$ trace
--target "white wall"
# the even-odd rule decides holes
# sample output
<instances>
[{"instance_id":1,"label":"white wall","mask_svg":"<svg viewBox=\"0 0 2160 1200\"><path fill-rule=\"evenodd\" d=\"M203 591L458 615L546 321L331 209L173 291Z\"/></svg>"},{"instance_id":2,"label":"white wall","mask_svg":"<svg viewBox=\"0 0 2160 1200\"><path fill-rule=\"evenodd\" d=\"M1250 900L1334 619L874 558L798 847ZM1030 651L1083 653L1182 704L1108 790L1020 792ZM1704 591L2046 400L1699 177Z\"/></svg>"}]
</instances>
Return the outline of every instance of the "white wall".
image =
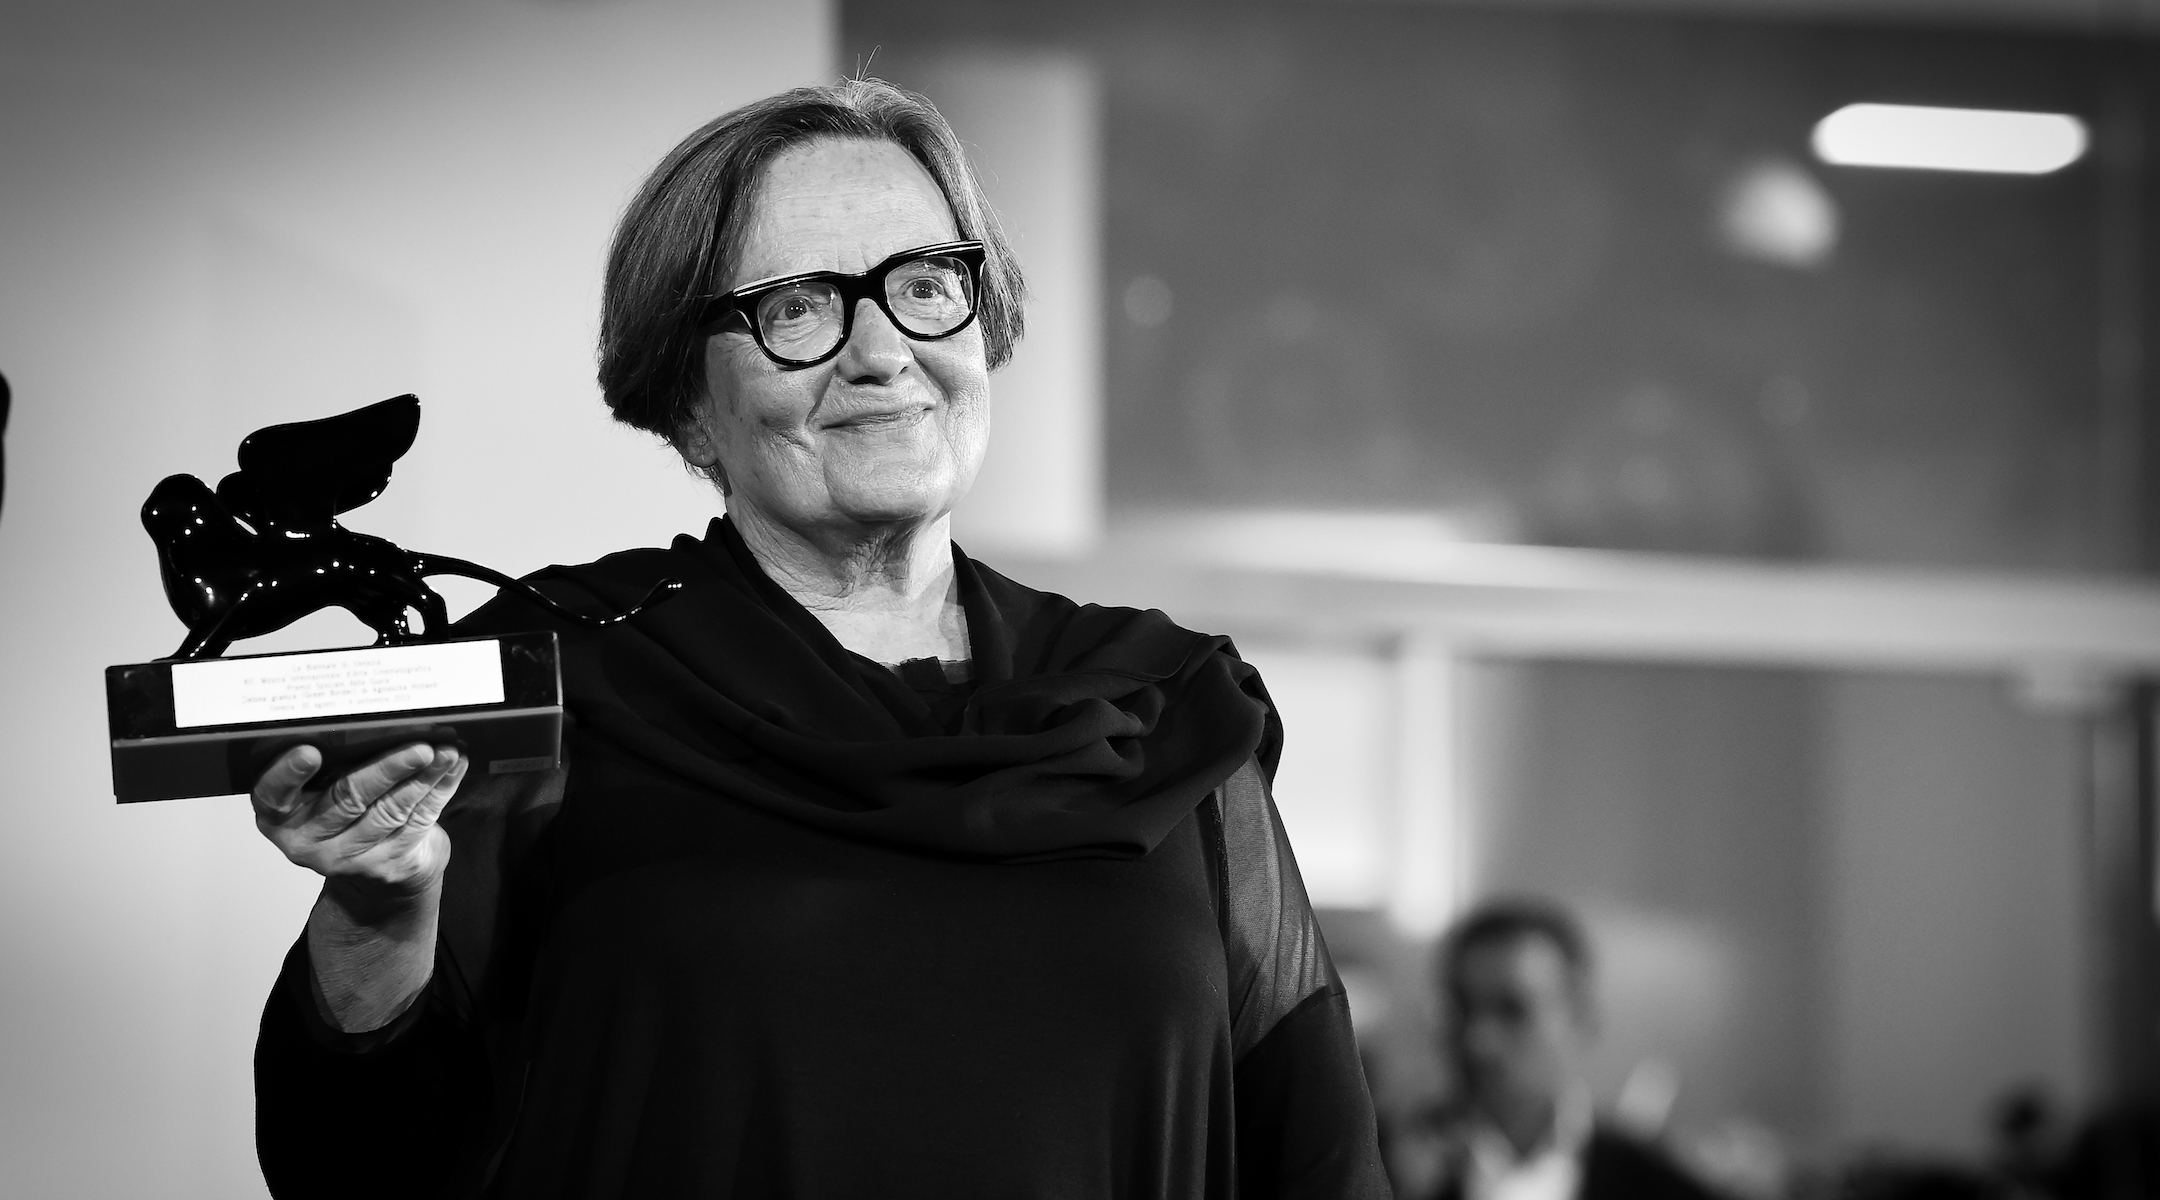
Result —
<instances>
[{"instance_id":1,"label":"white wall","mask_svg":"<svg viewBox=\"0 0 2160 1200\"><path fill-rule=\"evenodd\" d=\"M2033 1085L2074 1106L2091 1101L2094 1082L2089 875L2083 841L2090 810L2082 793L2084 738L2076 717L2019 710L2006 690L1981 682L1842 675L1828 682L1821 779L1825 968L1820 980L1831 1134L1841 1141L1914 1146L1975 1154L1988 1144L1987 1107L2014 1086Z\"/></svg>"},{"instance_id":2,"label":"white wall","mask_svg":"<svg viewBox=\"0 0 2160 1200\"><path fill-rule=\"evenodd\" d=\"M977 556L1007 551L1059 557L1092 550L1104 526L1102 411L1100 94L1096 72L1084 59L1071 54L983 48L951 52L908 67L900 82L932 98L963 138L1028 281L1027 333L1008 365L993 377L992 441L980 476L954 519L955 539Z\"/></svg>"},{"instance_id":3,"label":"white wall","mask_svg":"<svg viewBox=\"0 0 2160 1200\"><path fill-rule=\"evenodd\" d=\"M1548 663L1485 667L1468 738L1473 869L1480 888L1556 893L1583 910L1601 951L1606 1024L1596 1073L1608 1089L1644 1059L1659 1058L1679 1072L1678 1122L1700 1130L1734 1116L1767 1124L1807 1154L1844 1154L1871 1148L1978 1158L1990 1150L1990 1111L2013 1087L2039 1086L2073 1111L2093 1100L2096 1062L2083 731L2076 715L2025 708L1994 679L1627 664Z\"/></svg>"},{"instance_id":4,"label":"white wall","mask_svg":"<svg viewBox=\"0 0 2160 1200\"><path fill-rule=\"evenodd\" d=\"M234 799L114 807L108 786L100 669L171 652L183 631L166 607L136 510L156 479L178 470L216 479L249 429L416 391L426 406L420 439L383 499L347 518L356 528L518 572L700 529L718 502L648 439L610 425L591 379L599 268L611 222L645 168L690 128L743 100L832 74L829 5L675 0L153 4L55 0L0 12L0 367L15 384L0 558L0 810L0 1193L13 1197L244 1196L262 1191L253 1162L249 1055L263 995L314 891L310 878L279 860ZM341 615L293 632L293 644L350 644L363 632Z\"/></svg>"}]
</instances>

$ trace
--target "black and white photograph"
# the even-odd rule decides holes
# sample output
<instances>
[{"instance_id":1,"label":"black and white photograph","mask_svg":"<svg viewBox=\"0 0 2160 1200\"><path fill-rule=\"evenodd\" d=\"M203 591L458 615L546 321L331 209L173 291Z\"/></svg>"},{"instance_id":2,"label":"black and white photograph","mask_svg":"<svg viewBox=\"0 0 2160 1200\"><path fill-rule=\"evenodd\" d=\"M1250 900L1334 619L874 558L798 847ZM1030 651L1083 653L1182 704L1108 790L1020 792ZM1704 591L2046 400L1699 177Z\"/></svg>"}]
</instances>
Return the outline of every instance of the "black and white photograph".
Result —
<instances>
[{"instance_id":1,"label":"black and white photograph","mask_svg":"<svg viewBox=\"0 0 2160 1200\"><path fill-rule=\"evenodd\" d=\"M0 1197L88 1200L2160 1200L2160 0L0 0L0 881Z\"/></svg>"}]
</instances>

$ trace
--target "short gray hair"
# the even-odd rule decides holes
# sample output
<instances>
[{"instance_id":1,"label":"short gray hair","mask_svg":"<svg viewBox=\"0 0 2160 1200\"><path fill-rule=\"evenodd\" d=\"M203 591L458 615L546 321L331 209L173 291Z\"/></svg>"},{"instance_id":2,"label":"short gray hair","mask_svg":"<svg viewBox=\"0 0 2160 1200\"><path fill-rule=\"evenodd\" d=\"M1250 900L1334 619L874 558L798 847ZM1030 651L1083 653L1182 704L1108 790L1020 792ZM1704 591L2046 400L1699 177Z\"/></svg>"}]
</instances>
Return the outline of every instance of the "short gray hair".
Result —
<instances>
[{"instance_id":1,"label":"short gray hair","mask_svg":"<svg viewBox=\"0 0 2160 1200\"><path fill-rule=\"evenodd\" d=\"M829 85L798 88L745 105L711 121L678 144L647 177L616 228L604 275L598 377L605 401L619 421L673 439L691 423L704 391L701 319L706 302L724 291L739 256L752 196L766 164L789 148L823 138L890 141L909 153L933 177L951 208L961 237L983 241L986 248L978 310L989 368L1004 366L1024 330L1024 281L993 211L949 123L925 97L866 76Z\"/></svg>"}]
</instances>

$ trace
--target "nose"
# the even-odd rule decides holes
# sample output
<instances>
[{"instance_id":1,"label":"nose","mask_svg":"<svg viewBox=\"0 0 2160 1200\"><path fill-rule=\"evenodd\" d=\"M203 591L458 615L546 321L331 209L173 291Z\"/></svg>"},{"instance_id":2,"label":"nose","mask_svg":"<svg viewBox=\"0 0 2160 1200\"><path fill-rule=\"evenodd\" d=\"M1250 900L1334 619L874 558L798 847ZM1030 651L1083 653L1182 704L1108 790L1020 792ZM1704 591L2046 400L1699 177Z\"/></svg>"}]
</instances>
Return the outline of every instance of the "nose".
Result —
<instances>
[{"instance_id":1,"label":"nose","mask_svg":"<svg viewBox=\"0 0 2160 1200\"><path fill-rule=\"evenodd\" d=\"M1511 1046L1509 1031L1502 1022L1486 1017L1471 1017L1464 1020L1456 1033L1461 1055L1468 1062L1482 1065L1502 1061L1508 1056Z\"/></svg>"},{"instance_id":2,"label":"nose","mask_svg":"<svg viewBox=\"0 0 2160 1200\"><path fill-rule=\"evenodd\" d=\"M847 382L871 385L889 383L902 374L913 361L912 343L870 298L858 301L849 337L835 361L838 375Z\"/></svg>"}]
</instances>

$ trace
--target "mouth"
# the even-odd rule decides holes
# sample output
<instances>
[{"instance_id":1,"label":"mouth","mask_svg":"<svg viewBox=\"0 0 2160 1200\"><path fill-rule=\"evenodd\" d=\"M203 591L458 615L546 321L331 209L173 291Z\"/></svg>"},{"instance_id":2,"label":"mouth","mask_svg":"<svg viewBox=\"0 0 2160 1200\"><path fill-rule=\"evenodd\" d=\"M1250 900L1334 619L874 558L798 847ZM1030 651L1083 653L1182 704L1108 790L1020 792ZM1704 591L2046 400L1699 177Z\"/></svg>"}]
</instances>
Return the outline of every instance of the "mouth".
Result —
<instances>
[{"instance_id":1,"label":"mouth","mask_svg":"<svg viewBox=\"0 0 2160 1200\"><path fill-rule=\"evenodd\" d=\"M930 411L931 405L917 403L900 406L883 407L847 413L825 423L822 428L826 431L846 431L855 430L872 431L909 425L925 417Z\"/></svg>"}]
</instances>

